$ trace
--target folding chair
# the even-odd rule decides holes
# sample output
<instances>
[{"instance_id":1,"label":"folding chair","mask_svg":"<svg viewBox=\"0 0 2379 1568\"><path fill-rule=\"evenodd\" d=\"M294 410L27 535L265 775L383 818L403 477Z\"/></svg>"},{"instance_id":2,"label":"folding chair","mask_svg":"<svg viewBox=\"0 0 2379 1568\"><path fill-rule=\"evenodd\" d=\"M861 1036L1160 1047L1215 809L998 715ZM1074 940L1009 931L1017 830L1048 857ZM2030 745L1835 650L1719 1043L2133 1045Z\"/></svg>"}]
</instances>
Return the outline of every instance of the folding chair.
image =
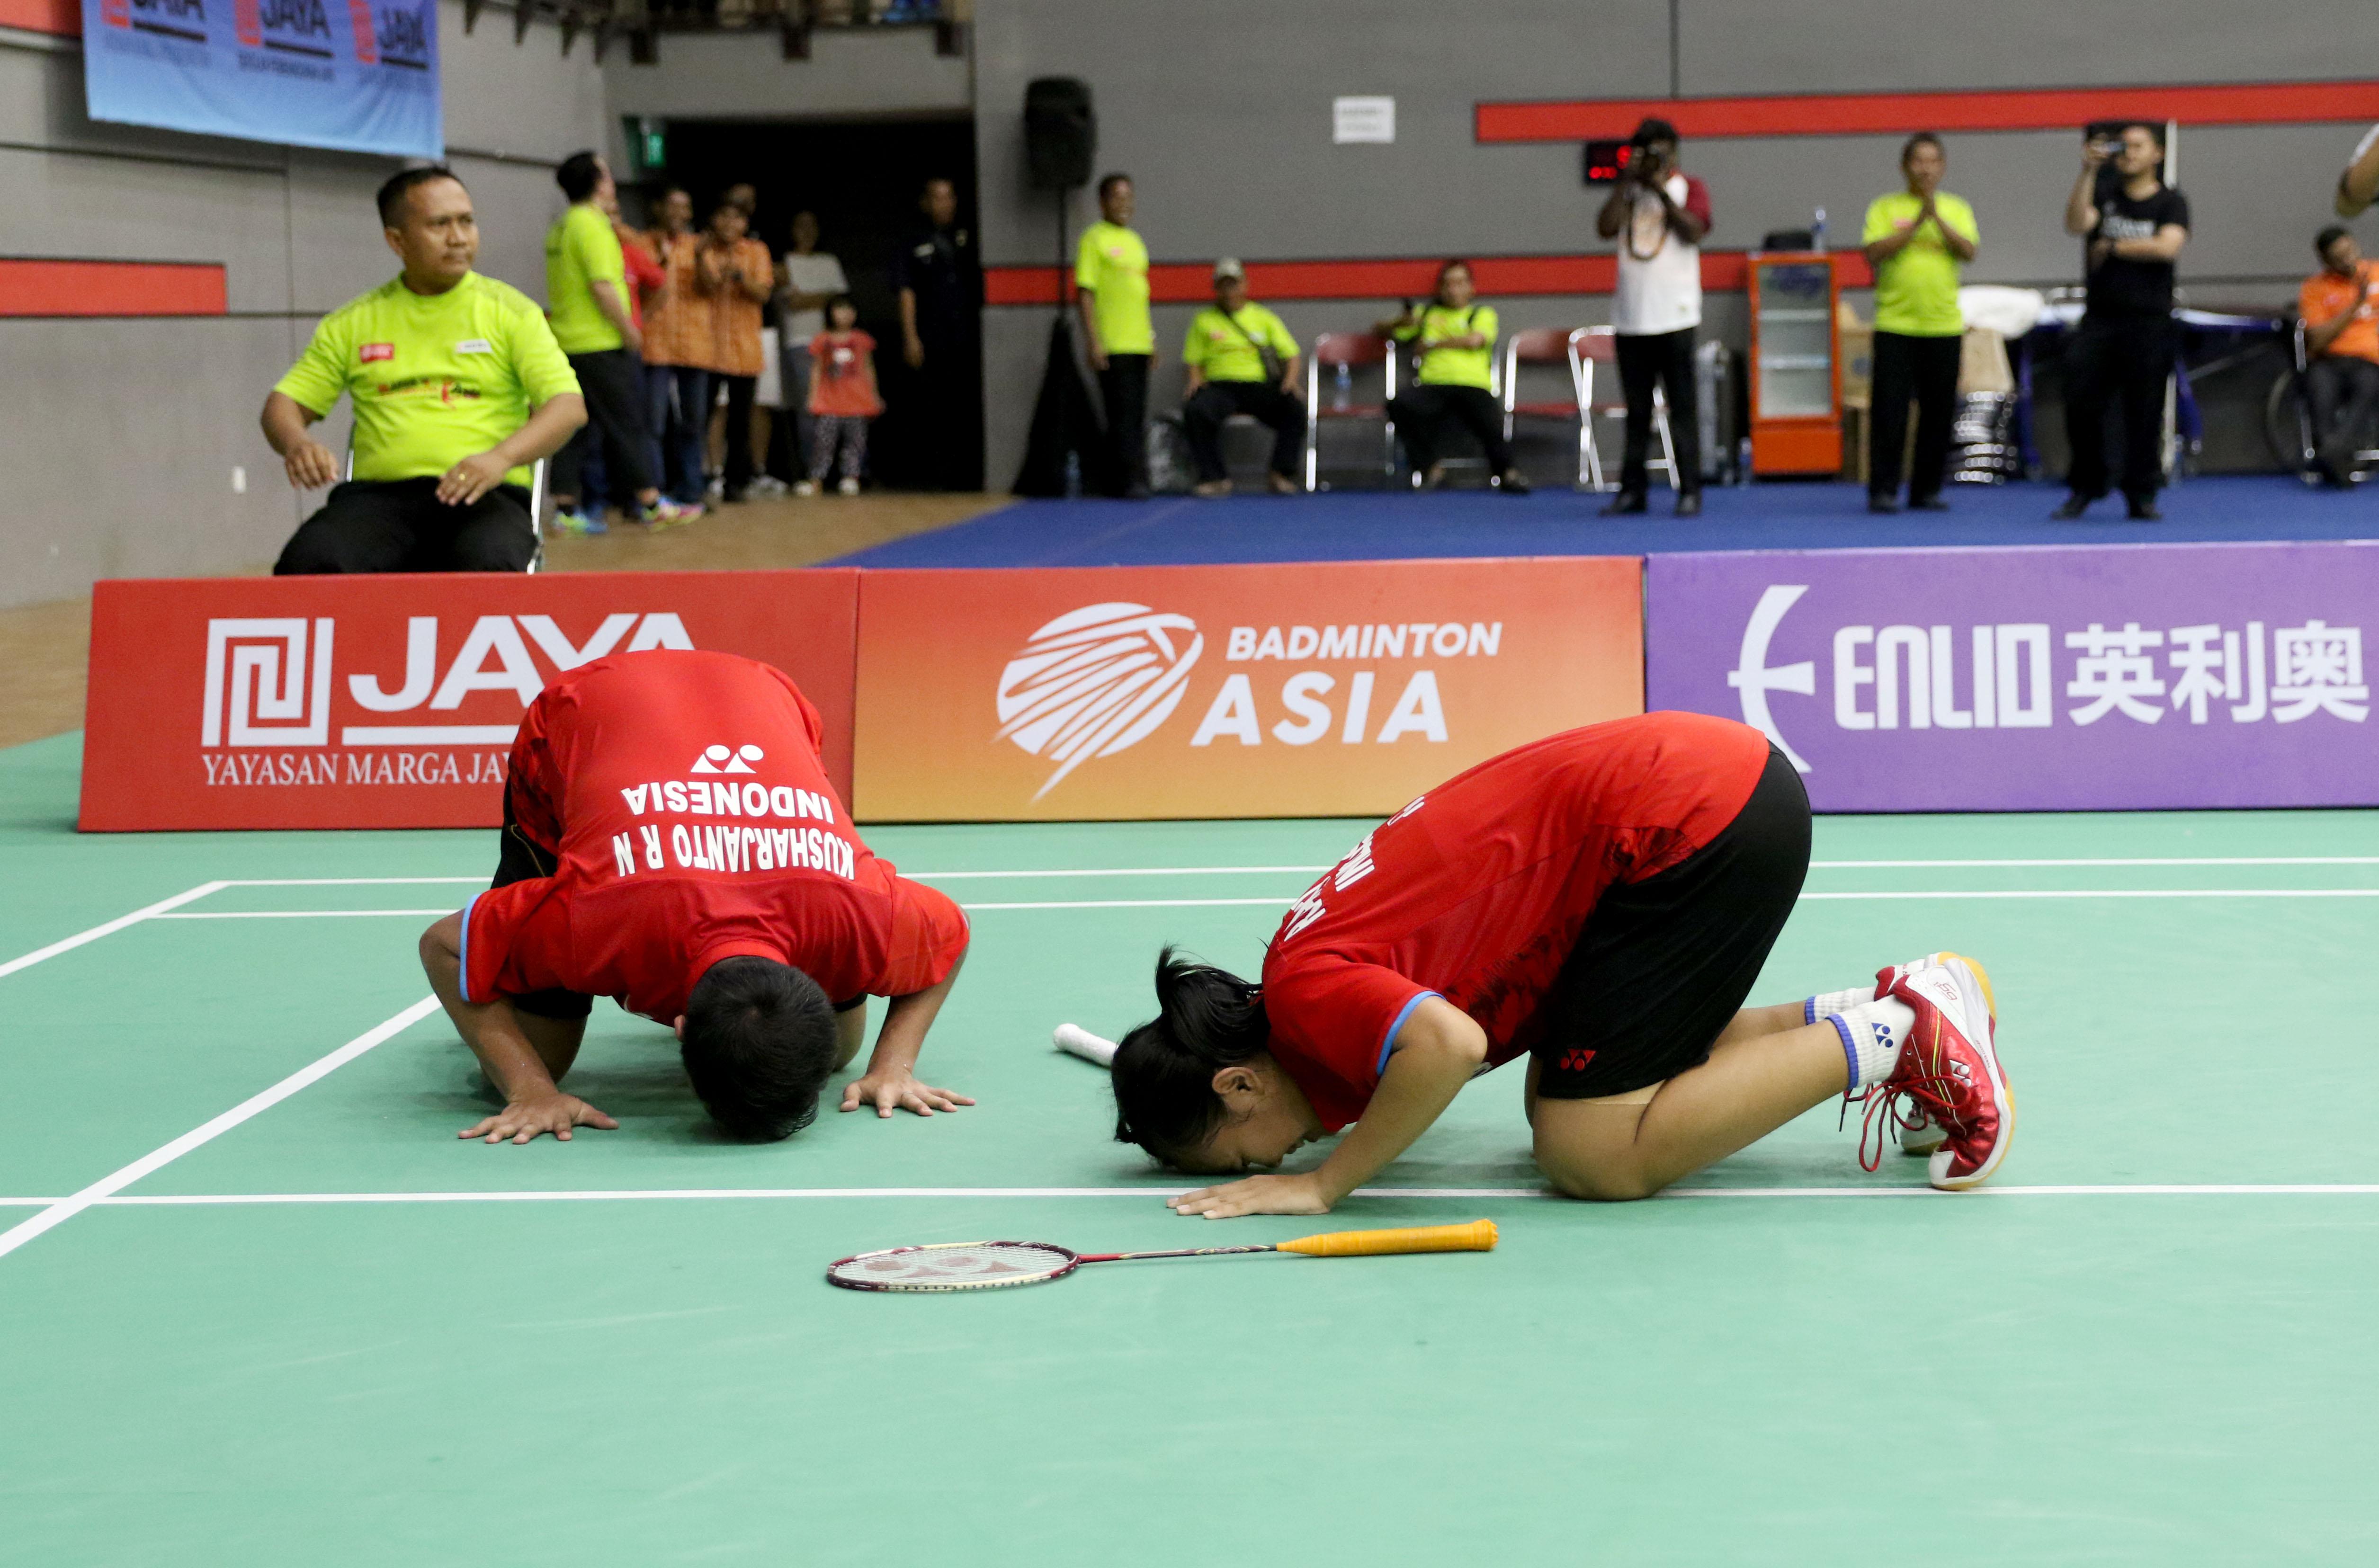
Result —
<instances>
[{"instance_id":1,"label":"folding chair","mask_svg":"<svg viewBox=\"0 0 2379 1568\"><path fill-rule=\"evenodd\" d=\"M1571 343L1579 379L1579 401L1589 416L1625 417L1624 391L1618 388L1616 332L1607 326L1582 329L1572 335ZM1681 488L1664 390L1656 385L1653 413L1654 428L1660 452L1648 460L1647 469L1665 472L1673 490ZM1601 491L1617 488L1615 481L1607 483L1590 416L1583 420L1582 443L1591 490ZM1597 366L1609 366L1616 396L1596 396L1595 389Z\"/></svg>"},{"instance_id":2,"label":"folding chair","mask_svg":"<svg viewBox=\"0 0 2379 1568\"><path fill-rule=\"evenodd\" d=\"M1576 422L1578 434L1578 488L1588 488L1592 448L1588 428L1591 416L1585 368L1579 341L1589 329L1572 331L1551 328L1527 330L1514 334L1506 343L1502 372L1505 440L1513 440L1516 418L1524 416ZM1516 396L1522 366L1565 366L1570 378L1570 399L1521 403Z\"/></svg>"},{"instance_id":3,"label":"folding chair","mask_svg":"<svg viewBox=\"0 0 2379 1568\"><path fill-rule=\"evenodd\" d=\"M2300 440L2299 476L2309 484L2319 483L2317 440L2313 429L2308 383L2311 357L2307 349L2304 326L2300 320L2293 331L2292 352L2295 373L2297 422ZM2369 477L2373 465L2379 465L2379 448L2356 450L2352 457L2350 470L2345 476L2349 484L2360 484Z\"/></svg>"},{"instance_id":4,"label":"folding chair","mask_svg":"<svg viewBox=\"0 0 2379 1568\"><path fill-rule=\"evenodd\" d=\"M1307 368L1307 420L1304 459L1304 485L1309 493L1322 488L1318 481L1319 431L1323 419L1377 419L1383 429L1382 469L1388 483L1393 487L1396 471L1395 427L1385 404L1395 395L1397 363L1395 343L1378 332L1322 333L1316 340ZM1352 402L1352 372L1371 364L1383 367L1383 392L1377 404ZM1334 395L1328 407L1322 404L1321 376L1326 365L1334 376Z\"/></svg>"},{"instance_id":5,"label":"folding chair","mask_svg":"<svg viewBox=\"0 0 2379 1568\"><path fill-rule=\"evenodd\" d=\"M540 571L543 561L543 531L545 517L547 459L539 458L531 466L529 514L533 541L532 554L525 572L532 573ZM351 443L345 454L341 479L352 481L356 456Z\"/></svg>"}]
</instances>

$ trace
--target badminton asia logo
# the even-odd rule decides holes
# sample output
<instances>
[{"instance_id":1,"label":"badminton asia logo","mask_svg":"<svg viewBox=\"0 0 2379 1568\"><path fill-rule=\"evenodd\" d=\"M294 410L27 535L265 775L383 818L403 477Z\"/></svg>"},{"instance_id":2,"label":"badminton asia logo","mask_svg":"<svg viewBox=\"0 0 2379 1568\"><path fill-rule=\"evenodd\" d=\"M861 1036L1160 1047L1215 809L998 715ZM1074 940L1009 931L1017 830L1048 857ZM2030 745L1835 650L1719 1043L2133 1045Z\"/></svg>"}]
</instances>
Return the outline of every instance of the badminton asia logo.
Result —
<instances>
[{"instance_id":1,"label":"badminton asia logo","mask_svg":"<svg viewBox=\"0 0 2379 1568\"><path fill-rule=\"evenodd\" d=\"M1131 603L1111 602L1084 607L1045 623L1003 669L995 700L1001 727L996 736L1058 765L1033 798L1043 797L1086 761L1123 752L1149 735L1178 707L1205 643L1191 619Z\"/></svg>"}]
</instances>

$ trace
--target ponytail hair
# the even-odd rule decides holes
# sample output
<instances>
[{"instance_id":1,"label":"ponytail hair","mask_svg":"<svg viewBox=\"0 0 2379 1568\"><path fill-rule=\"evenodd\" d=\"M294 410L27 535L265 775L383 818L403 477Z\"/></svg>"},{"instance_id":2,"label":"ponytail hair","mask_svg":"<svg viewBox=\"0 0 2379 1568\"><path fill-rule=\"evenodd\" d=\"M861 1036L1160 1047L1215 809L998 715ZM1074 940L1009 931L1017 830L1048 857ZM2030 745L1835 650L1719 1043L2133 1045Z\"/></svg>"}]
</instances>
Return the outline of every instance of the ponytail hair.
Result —
<instances>
[{"instance_id":1,"label":"ponytail hair","mask_svg":"<svg viewBox=\"0 0 2379 1568\"><path fill-rule=\"evenodd\" d=\"M1270 1035L1260 988L1220 969L1181 957L1169 945L1161 951L1154 974L1160 1016L1129 1031L1120 1042L1111 1069L1117 1106L1117 1140L1137 1144L1162 1163L1174 1164L1202 1149L1224 1121L1226 1108L1211 1082L1217 1070L1250 1061L1266 1051Z\"/></svg>"}]
</instances>

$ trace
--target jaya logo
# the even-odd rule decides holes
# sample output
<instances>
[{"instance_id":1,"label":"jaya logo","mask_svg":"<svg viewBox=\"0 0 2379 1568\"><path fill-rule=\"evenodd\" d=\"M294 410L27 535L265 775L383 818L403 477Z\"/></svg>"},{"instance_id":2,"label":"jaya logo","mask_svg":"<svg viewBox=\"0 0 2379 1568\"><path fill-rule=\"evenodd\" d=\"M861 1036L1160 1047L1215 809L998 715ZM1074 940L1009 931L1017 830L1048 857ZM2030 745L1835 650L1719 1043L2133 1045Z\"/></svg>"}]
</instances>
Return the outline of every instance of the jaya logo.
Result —
<instances>
[{"instance_id":1,"label":"jaya logo","mask_svg":"<svg viewBox=\"0 0 2379 1568\"><path fill-rule=\"evenodd\" d=\"M1114 602L1089 606L1058 617L1040 627L1003 670L996 692L997 738L1010 741L1028 753L1059 764L1033 798L1038 800L1092 757L1117 754L1146 737L1173 714L1186 694L1186 682L1205 645L1193 621L1137 604Z\"/></svg>"}]
</instances>

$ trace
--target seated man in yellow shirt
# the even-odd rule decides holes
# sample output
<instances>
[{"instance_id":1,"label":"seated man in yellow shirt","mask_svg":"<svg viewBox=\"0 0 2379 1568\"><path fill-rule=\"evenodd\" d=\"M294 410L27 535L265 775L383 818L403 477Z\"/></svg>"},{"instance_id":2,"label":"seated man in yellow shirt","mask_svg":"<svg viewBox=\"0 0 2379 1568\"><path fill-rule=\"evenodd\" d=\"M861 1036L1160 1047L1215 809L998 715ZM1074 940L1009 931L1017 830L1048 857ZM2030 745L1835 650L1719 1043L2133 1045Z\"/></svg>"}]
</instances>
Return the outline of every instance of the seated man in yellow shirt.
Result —
<instances>
[{"instance_id":1,"label":"seated man in yellow shirt","mask_svg":"<svg viewBox=\"0 0 2379 1568\"><path fill-rule=\"evenodd\" d=\"M1469 429L1484 449L1492 483L1507 494L1527 495L1531 488L1516 465L1503 429L1503 412L1493 392L1493 351L1500 326L1495 309L1476 304L1473 277L1467 262L1450 259L1441 268L1434 297L1428 306L1378 325L1377 330L1412 346L1415 368L1410 389L1389 402L1389 413L1414 468L1428 488L1443 484L1443 465L1439 454L1446 436L1455 424Z\"/></svg>"},{"instance_id":2,"label":"seated man in yellow shirt","mask_svg":"<svg viewBox=\"0 0 2379 1568\"><path fill-rule=\"evenodd\" d=\"M1306 410L1297 394L1299 346L1274 312L1249 301L1245 271L1238 260L1224 258L1214 269L1214 305L1201 310L1189 328L1184 351L1187 377L1182 425L1198 470L1194 493L1206 497L1228 495L1232 488L1221 452L1221 433L1226 420L1235 413L1254 416L1275 432L1268 483L1274 493L1298 493L1301 488L1295 477L1306 431ZM1268 354L1278 360L1276 368L1264 364Z\"/></svg>"},{"instance_id":3,"label":"seated man in yellow shirt","mask_svg":"<svg viewBox=\"0 0 2379 1568\"><path fill-rule=\"evenodd\" d=\"M320 322L303 356L268 395L261 416L264 434L301 492L339 480L342 460L307 432L347 393L355 409L352 475L291 537L274 569L278 574L417 571L525 571L534 559L537 536L529 510L530 464L558 450L586 419L579 387L538 307L517 290L472 271L479 240L469 193L449 170L432 167L405 171L388 180L377 197L387 242L404 262L400 277L341 307Z\"/></svg>"}]
</instances>

